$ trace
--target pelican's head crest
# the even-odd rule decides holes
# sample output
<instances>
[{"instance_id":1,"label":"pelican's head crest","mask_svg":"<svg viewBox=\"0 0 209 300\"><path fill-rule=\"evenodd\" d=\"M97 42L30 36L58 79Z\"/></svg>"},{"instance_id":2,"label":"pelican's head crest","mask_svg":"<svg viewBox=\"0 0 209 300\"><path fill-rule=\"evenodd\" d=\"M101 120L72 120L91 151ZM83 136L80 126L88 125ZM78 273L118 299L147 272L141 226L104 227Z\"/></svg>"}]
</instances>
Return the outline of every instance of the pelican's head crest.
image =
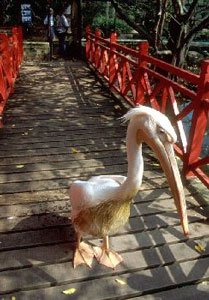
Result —
<instances>
[{"instance_id":1,"label":"pelican's head crest","mask_svg":"<svg viewBox=\"0 0 209 300\"><path fill-rule=\"evenodd\" d=\"M159 134L163 135L164 133L167 137L169 142L174 143L176 143L177 139L177 137L174 129L170 121L165 115L158 111L152 108L140 105L140 106L129 110L122 118L123 123L130 121L131 122L135 122L139 129L143 130L149 134L152 138Z\"/></svg>"}]
</instances>

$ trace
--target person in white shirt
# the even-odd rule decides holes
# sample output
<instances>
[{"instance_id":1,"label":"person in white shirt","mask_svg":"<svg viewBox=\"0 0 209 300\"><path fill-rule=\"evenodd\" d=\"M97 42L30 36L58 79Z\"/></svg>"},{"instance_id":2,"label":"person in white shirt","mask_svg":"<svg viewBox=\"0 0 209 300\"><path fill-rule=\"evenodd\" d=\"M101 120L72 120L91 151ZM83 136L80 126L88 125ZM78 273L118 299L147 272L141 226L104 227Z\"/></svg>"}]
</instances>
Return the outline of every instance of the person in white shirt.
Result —
<instances>
[{"instance_id":1,"label":"person in white shirt","mask_svg":"<svg viewBox=\"0 0 209 300\"><path fill-rule=\"evenodd\" d=\"M54 58L53 53L53 42L55 38L55 34L54 17L54 10L51 8L49 8L49 11L44 20L44 25L46 25L48 30L47 31L47 38L50 45L50 59L53 58Z\"/></svg>"}]
</instances>

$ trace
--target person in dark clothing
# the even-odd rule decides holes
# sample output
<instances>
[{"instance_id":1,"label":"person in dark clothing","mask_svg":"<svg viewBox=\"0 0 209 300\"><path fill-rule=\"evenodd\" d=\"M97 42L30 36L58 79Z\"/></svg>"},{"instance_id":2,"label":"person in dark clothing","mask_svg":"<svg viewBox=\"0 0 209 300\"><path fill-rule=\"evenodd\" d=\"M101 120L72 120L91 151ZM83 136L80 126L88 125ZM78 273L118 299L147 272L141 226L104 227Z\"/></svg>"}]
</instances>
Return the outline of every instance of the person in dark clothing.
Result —
<instances>
[{"instance_id":1,"label":"person in dark clothing","mask_svg":"<svg viewBox=\"0 0 209 300\"><path fill-rule=\"evenodd\" d=\"M61 12L56 18L56 33L59 40L59 52L61 57L64 58L66 57L66 49L65 41L67 30L69 26L69 25L68 21L63 12Z\"/></svg>"}]
</instances>

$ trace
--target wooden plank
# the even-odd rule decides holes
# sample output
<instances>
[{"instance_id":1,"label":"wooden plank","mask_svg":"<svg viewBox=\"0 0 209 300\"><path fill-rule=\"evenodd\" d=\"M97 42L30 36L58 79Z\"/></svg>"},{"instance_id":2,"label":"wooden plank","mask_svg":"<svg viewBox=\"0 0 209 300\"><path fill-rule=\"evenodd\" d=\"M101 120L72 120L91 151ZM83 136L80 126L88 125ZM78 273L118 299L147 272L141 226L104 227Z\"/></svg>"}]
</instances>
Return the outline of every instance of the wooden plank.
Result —
<instances>
[{"instance_id":1,"label":"wooden plank","mask_svg":"<svg viewBox=\"0 0 209 300\"><path fill-rule=\"evenodd\" d=\"M40 149L44 150L50 148L56 148L75 147L86 146L90 145L93 146L98 143L97 138L96 140L90 139L86 140L82 140L76 139L78 140L72 141L64 140L59 142L59 141L52 142L46 143L42 142L38 143L34 143L32 146L27 144L17 145L11 145L10 150L9 148L8 152L13 154L16 147L16 151L21 151L21 145L22 147L22 151L31 151L32 148L34 152L36 149ZM100 149L102 145L105 148L112 144L114 139L114 143L119 146L119 144L120 144L124 145L124 141L122 142L121 143L121 138L119 137L112 139L108 137L106 138L100 139L101 144L100 145ZM2 146L0 150L1 156L6 150L4 145Z\"/></svg>"},{"instance_id":2,"label":"wooden plank","mask_svg":"<svg viewBox=\"0 0 209 300\"><path fill-rule=\"evenodd\" d=\"M123 233L124 232L119 233L113 237L111 237L111 242L112 248L116 251L124 252L153 247L153 246L162 245L170 243L174 243L188 240L188 237L184 236L180 225L165 226L157 228L155 223L155 229L151 229L146 231L138 231L128 234L127 232ZM40 246L43 245L58 244L68 242L75 242L75 234L72 226L58 226L53 228L45 228L32 231L16 232L11 232L8 234L0 233L0 251ZM189 224L190 238L199 238L208 236L208 223L203 221ZM95 245L100 245L101 240L95 239L91 239ZM31 222L27 218L24 222ZM15 229L18 230L19 223ZM143 228L144 224L142 224Z\"/></svg>"},{"instance_id":3,"label":"wooden plank","mask_svg":"<svg viewBox=\"0 0 209 300\"><path fill-rule=\"evenodd\" d=\"M193 300L204 300L209 298L209 284L208 280L204 280L197 284L195 284L187 285L182 287L178 287L173 289L169 289L168 291L158 292L156 292L152 294L139 296L130 299L134 300L149 300L162 299L177 300L175 299L182 300L188 299Z\"/></svg>"},{"instance_id":4,"label":"wooden plank","mask_svg":"<svg viewBox=\"0 0 209 300\"><path fill-rule=\"evenodd\" d=\"M75 118L75 114L87 115L102 114L104 113L107 114L115 112L121 113L123 110L122 105L118 104L118 106L113 108L112 104L106 103L106 105L102 106L102 107L95 104L95 106L87 107L79 107L81 108L73 107L66 107L61 104L65 104L65 98L63 101L59 101L59 102L56 106L55 110L52 111L51 108L54 108L54 102L47 104L42 103L41 107L34 107L32 104L31 107L28 103L27 107L23 104L19 103L18 107L13 106L12 111L12 116L17 117L22 117L22 112L23 108L25 112L29 116L36 116L40 114L40 113L44 115L45 113L49 113L51 117L52 116L68 116L70 112ZM11 112L5 111L5 116L11 117ZM10 103L11 105L12 103L12 99ZM14 103L15 105L15 100Z\"/></svg>"},{"instance_id":5,"label":"wooden plank","mask_svg":"<svg viewBox=\"0 0 209 300\"><path fill-rule=\"evenodd\" d=\"M122 142L121 144L120 142L120 146L112 141L107 140L105 142L86 145L84 142L80 142L80 144L76 143L69 144L68 146L64 147L64 145L56 145L62 147L53 147L55 148L50 147L43 149L42 148L42 147L35 149L25 149L24 152L20 150L15 152L14 150L10 151L11 150L0 151L0 158L9 157L31 156L44 155L62 154L68 154L66 153L73 154L72 147L74 147L78 148L78 151L84 153L89 153L93 152L104 151L106 148L106 151L113 150L118 151L119 148L121 150L119 151L124 151L125 147Z\"/></svg>"},{"instance_id":6,"label":"wooden plank","mask_svg":"<svg viewBox=\"0 0 209 300\"><path fill-rule=\"evenodd\" d=\"M16 144L18 143L18 137L22 139L24 143L35 142L49 139L53 141L65 139L64 138L69 140L72 134L73 134L74 139L82 138L91 133L96 131L88 125L89 130L85 129L87 127L79 128L75 126L71 126L67 128L63 127L55 127L49 128L48 126L44 126L37 128L30 126L22 126L18 128L14 123L13 127L5 128L0 134L2 141L10 142ZM111 129L107 127L101 126L97 131L100 135L100 130L105 133L107 137ZM125 137L125 131L121 132L120 136ZM28 134L26 137L26 133ZM113 130L114 132L114 127Z\"/></svg>"},{"instance_id":7,"label":"wooden plank","mask_svg":"<svg viewBox=\"0 0 209 300\"><path fill-rule=\"evenodd\" d=\"M114 297L131 296L136 296L146 292L146 293L161 289L178 287L183 284L189 284L193 283L201 278L201 280L207 279L209 275L208 258L204 258L197 261L196 260L188 261L163 267L159 267L146 270L141 270L130 273L123 274L105 269L104 272L108 274L111 272L110 276L102 278L96 278L96 276L103 267L88 269L82 269L72 270L71 263L61 263L54 266L44 266L36 269L16 270L8 272L2 272L0 275L2 285L1 290L1 294L26 289L32 289L32 291L27 291L17 294L18 298L25 299L66 299L66 296L62 294L62 291L71 288L75 288L77 292L69 297L73 299L85 299L89 298L98 299L113 299ZM119 278L126 283L122 286L115 280ZM48 289L43 289L45 287L49 287L52 285L59 285ZM88 277L84 282L77 282ZM25 294L29 298L23 298ZM134 263L136 269L136 259ZM37 288L42 289L37 292ZM28 278L32 279L29 282Z\"/></svg>"},{"instance_id":8,"label":"wooden plank","mask_svg":"<svg viewBox=\"0 0 209 300\"><path fill-rule=\"evenodd\" d=\"M20 193L0 194L0 205L6 205L10 204L11 205L16 204L20 204L24 203L26 206L29 203L39 202L43 202L47 201L47 202L56 200L56 201L65 199L69 199L69 195L68 193L69 187L62 189L47 190L39 191L22 192Z\"/></svg>"},{"instance_id":9,"label":"wooden plank","mask_svg":"<svg viewBox=\"0 0 209 300\"><path fill-rule=\"evenodd\" d=\"M50 123L56 121L54 120L65 122L70 122L73 120L78 121L78 112L83 121L89 120L87 119L92 120L94 119L101 118L100 115L101 114L107 118L108 120L121 117L120 113L116 114L116 112L112 111L114 110L108 111L104 109L103 112L95 112L91 111L85 112L75 111L69 110L64 113L60 113L59 110L55 113L46 112L42 111L42 113L30 114L30 112L28 117L21 114L19 115L12 113L12 116L8 115L7 119L12 121L13 123L17 123L17 121L20 125L22 122L26 122L26 124L34 124L34 121L43 121L43 123L48 122Z\"/></svg>"},{"instance_id":10,"label":"wooden plank","mask_svg":"<svg viewBox=\"0 0 209 300\"><path fill-rule=\"evenodd\" d=\"M41 117L34 118L33 122L32 122L28 120L26 123L27 127L29 127L28 123L31 126L40 126L40 127L48 125L53 126L59 127L63 126L67 128L67 126L72 124L72 125L76 126L77 124L77 128L80 128L85 125L96 125L96 124L100 125L107 126L114 123L114 125L121 125L121 122L118 120L114 120L117 118L114 116L108 115L106 116L102 114L103 115L93 116L87 116L84 119L82 115L81 118L80 122L78 117L74 116L72 120L66 116L65 118L52 118L51 120L45 117L42 120ZM19 123L18 121L18 126L21 126L22 123L25 123L24 120L20 121ZM77 123L76 125L76 121L77 119ZM119 116L116 117L118 118Z\"/></svg>"},{"instance_id":11,"label":"wooden plank","mask_svg":"<svg viewBox=\"0 0 209 300\"><path fill-rule=\"evenodd\" d=\"M106 158L99 160L89 160L91 159L82 161L73 159L75 160L66 160L59 162L51 162L45 163L43 162L34 164L34 163L27 164L27 163L23 165L21 164L8 165L0 166L0 174L12 174L26 172L52 171L53 170L62 172L62 170L67 169L72 171L70 172L72 172L76 171L74 169L78 170L79 169L84 171L89 168L91 169L94 168L107 168L111 166L111 162L112 158ZM115 157L114 161L112 165L119 166L119 171L124 172L124 169L127 169L126 160L124 156L124 161L125 162L121 161L120 157Z\"/></svg>"},{"instance_id":12,"label":"wooden plank","mask_svg":"<svg viewBox=\"0 0 209 300\"><path fill-rule=\"evenodd\" d=\"M17 129L19 128L11 127L16 129L14 130L8 131L4 130L1 135L1 141L2 141L1 145L15 144L19 144L19 136L20 132L24 137L25 132L29 133L26 139L22 138L22 143L27 144L41 142L42 140L46 142L54 141L63 141L63 137L67 140L86 139L89 137L98 139L98 133L101 137L110 136L121 136L122 139L125 135L125 131L123 134L121 131L118 134L119 128L117 127L111 129L107 127L97 128L96 132L91 129L80 129L75 131L75 129L67 129L59 128L55 131L50 131L48 130L43 133L39 130L35 128L31 128L31 125L27 128L23 128ZM11 132L12 134L10 137L9 133ZM7 134L4 136L4 132Z\"/></svg>"},{"instance_id":13,"label":"wooden plank","mask_svg":"<svg viewBox=\"0 0 209 300\"><path fill-rule=\"evenodd\" d=\"M25 156L9 157L1 158L0 161L0 166L6 167L10 165L12 166L18 164L40 163L49 162L54 163L52 162L73 161L78 161L82 163L84 159L85 160L91 159L92 161L96 160L98 161L102 161L110 158L119 159L116 157L121 157L125 162L126 158L126 153L122 151L118 152L119 151L110 151L112 150L108 151L92 152L88 157L83 153L77 152L79 153L68 153L47 155L35 156L37 155L31 156Z\"/></svg>"}]
</instances>

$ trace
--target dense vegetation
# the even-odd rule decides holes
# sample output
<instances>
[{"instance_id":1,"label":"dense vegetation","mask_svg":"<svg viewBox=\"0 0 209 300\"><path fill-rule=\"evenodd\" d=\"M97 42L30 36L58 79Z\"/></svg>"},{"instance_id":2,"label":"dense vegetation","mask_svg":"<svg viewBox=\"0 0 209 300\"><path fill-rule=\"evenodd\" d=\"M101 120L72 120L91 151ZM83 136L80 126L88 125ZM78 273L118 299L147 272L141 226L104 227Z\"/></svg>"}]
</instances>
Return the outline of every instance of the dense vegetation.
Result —
<instances>
[{"instance_id":1,"label":"dense vegetation","mask_svg":"<svg viewBox=\"0 0 209 300\"><path fill-rule=\"evenodd\" d=\"M118 0L110 0L119 17L126 21L128 25L135 29L142 37L147 39L152 47L156 55L164 55L164 58L173 64L179 66L183 66L191 43L196 35L204 29L206 29L209 25L209 5L208 0L149 0L151 1L143 0L130 0L126 1ZM127 11L131 11L135 13L127 13Z\"/></svg>"}]
</instances>

